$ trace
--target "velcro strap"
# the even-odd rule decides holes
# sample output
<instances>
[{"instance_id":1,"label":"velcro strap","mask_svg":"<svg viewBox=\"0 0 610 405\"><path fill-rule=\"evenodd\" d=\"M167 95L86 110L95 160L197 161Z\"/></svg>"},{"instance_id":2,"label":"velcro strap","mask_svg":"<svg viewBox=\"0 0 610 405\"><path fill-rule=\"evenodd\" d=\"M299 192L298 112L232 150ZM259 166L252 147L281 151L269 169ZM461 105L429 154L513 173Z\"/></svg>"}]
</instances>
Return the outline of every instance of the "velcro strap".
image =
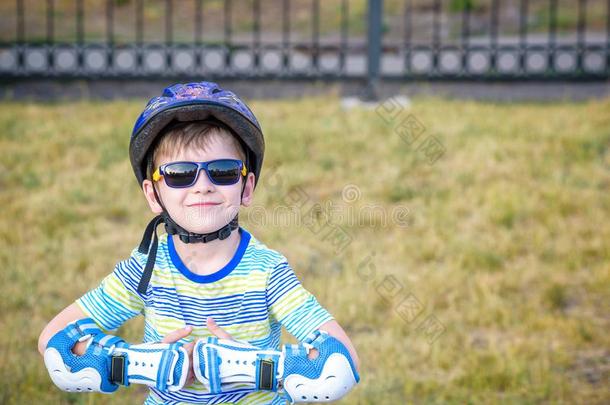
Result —
<instances>
[{"instance_id":1,"label":"velcro strap","mask_svg":"<svg viewBox=\"0 0 610 405\"><path fill-rule=\"evenodd\" d=\"M126 343L119 337L111 335L106 335L102 333L93 336L93 346L92 350L95 355L101 355L103 351L111 355L113 350L112 349L116 346L121 347L126 346Z\"/></svg>"},{"instance_id":2,"label":"velcro strap","mask_svg":"<svg viewBox=\"0 0 610 405\"><path fill-rule=\"evenodd\" d=\"M214 394L222 393L221 385L219 368L220 362L216 348L207 346L205 349L207 353L207 361L205 365L206 369L207 376L209 380L210 392Z\"/></svg>"},{"instance_id":3,"label":"velcro strap","mask_svg":"<svg viewBox=\"0 0 610 405\"><path fill-rule=\"evenodd\" d=\"M279 360L279 355L272 355L260 353L257 355L256 368L256 379L255 383L257 390L273 391L277 391L277 369Z\"/></svg>"},{"instance_id":4,"label":"velcro strap","mask_svg":"<svg viewBox=\"0 0 610 405\"><path fill-rule=\"evenodd\" d=\"M301 344L286 344L283 348L284 355L286 358L289 357L303 357L307 356L308 352L306 348L306 347Z\"/></svg>"},{"instance_id":5,"label":"velcro strap","mask_svg":"<svg viewBox=\"0 0 610 405\"><path fill-rule=\"evenodd\" d=\"M111 360L110 379L113 383L128 386L129 384L127 376L127 356L122 354L120 355L112 355Z\"/></svg>"},{"instance_id":6,"label":"velcro strap","mask_svg":"<svg viewBox=\"0 0 610 405\"><path fill-rule=\"evenodd\" d=\"M74 339L79 339L89 335L95 335L102 332L100 328L95 323L91 318L84 318L69 324L65 329L67 334L69 338Z\"/></svg>"},{"instance_id":7,"label":"velcro strap","mask_svg":"<svg viewBox=\"0 0 610 405\"><path fill-rule=\"evenodd\" d=\"M310 346L317 349L325 342L329 335L326 331L319 330L315 330L315 331L311 333L306 337L302 343L305 347Z\"/></svg>"},{"instance_id":8,"label":"velcro strap","mask_svg":"<svg viewBox=\"0 0 610 405\"><path fill-rule=\"evenodd\" d=\"M158 367L157 378L157 389L164 391L166 390L168 386L173 384L173 376L171 371L176 360L176 353L170 349L165 349L162 354L160 363Z\"/></svg>"}]
</instances>

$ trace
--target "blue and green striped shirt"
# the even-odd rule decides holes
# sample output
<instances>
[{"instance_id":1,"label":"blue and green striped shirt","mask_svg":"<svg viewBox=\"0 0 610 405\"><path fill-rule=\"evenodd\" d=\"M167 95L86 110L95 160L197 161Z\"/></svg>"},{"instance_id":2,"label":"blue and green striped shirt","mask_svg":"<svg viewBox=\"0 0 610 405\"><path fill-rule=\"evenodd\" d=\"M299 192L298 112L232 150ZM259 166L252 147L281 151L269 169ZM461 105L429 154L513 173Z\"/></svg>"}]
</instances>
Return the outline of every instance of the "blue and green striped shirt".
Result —
<instances>
[{"instance_id":1,"label":"blue and green striped shirt","mask_svg":"<svg viewBox=\"0 0 610 405\"><path fill-rule=\"evenodd\" d=\"M160 235L156 261L149 286L145 295L138 294L137 288L147 257L134 249L130 258L117 264L113 272L103 279L100 285L88 292L76 301L80 308L106 330L115 330L127 320L140 314L145 316L144 342L160 341L166 334L189 325L193 327L193 332L185 342L210 336L205 320L210 316L216 320L217 324L238 340L247 341L255 346L279 348L282 325L300 341L309 334L333 318L301 284L284 256L260 242L244 229L239 227L240 243L232 259L225 267L210 275L198 275L190 271L176 252L172 238L166 234ZM281 396L270 392L246 392L239 390L221 395L209 395L201 383L196 382L178 392L165 393L152 389L145 403L207 403L211 404L230 403L248 404L271 403L285 403Z\"/></svg>"}]
</instances>

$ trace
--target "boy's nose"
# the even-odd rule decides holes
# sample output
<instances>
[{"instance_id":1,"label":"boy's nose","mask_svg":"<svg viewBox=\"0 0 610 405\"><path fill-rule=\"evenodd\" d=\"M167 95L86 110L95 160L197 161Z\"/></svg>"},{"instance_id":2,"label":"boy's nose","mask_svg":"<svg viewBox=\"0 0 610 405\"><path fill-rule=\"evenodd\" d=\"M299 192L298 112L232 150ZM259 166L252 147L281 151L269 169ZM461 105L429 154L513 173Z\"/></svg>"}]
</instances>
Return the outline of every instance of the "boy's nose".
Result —
<instances>
[{"instance_id":1,"label":"boy's nose","mask_svg":"<svg viewBox=\"0 0 610 405\"><path fill-rule=\"evenodd\" d=\"M198 177L195 183L191 188L195 191L207 192L205 191L213 192L216 186L211 182L208 176L206 171L201 168L198 174Z\"/></svg>"}]
</instances>

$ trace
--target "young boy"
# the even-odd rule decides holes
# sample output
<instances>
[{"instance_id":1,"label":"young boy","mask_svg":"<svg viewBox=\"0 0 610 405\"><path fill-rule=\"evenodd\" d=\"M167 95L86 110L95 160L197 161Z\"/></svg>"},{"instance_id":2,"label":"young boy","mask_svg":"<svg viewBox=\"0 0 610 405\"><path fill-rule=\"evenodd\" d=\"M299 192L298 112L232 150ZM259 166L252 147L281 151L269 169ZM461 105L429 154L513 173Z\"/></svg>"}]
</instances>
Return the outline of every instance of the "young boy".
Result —
<instances>
[{"instance_id":1,"label":"young boy","mask_svg":"<svg viewBox=\"0 0 610 405\"><path fill-rule=\"evenodd\" d=\"M130 144L130 161L150 208L157 215L148 226L139 247L95 288L59 313L43 330L39 339L39 347L53 381L63 390L114 392L119 384L142 383L152 387L145 403L281 403L299 401L331 401L343 395L358 381L358 358L352 343L337 322L300 283L284 256L266 246L238 224L239 207L251 204L263 161L264 141L260 125L250 110L235 94L209 82L171 85L161 96L151 99L136 122ZM139 313L145 316L144 345L131 345L100 330L116 329ZM282 325L303 344L280 347L280 336ZM165 222L166 233L157 237L156 226Z\"/></svg>"}]
</instances>

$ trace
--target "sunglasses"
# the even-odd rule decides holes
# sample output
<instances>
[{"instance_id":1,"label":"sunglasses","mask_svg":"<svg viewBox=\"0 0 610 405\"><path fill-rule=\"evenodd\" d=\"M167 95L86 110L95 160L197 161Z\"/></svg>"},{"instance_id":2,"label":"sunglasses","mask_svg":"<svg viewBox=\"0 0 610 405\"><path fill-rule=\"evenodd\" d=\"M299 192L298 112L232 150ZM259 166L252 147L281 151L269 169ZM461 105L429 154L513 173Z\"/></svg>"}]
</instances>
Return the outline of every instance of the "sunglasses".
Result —
<instances>
[{"instance_id":1,"label":"sunglasses","mask_svg":"<svg viewBox=\"0 0 610 405\"><path fill-rule=\"evenodd\" d=\"M167 163L160 166L153 174L153 181L158 181L163 177L168 187L176 188L184 188L189 187L195 184L198 178L199 173L202 169L207 173L208 177L213 184L222 186L236 184L239 180L241 176L246 176L247 172L245 165L241 160L231 159L219 159L206 162L194 162L184 161Z\"/></svg>"}]
</instances>

